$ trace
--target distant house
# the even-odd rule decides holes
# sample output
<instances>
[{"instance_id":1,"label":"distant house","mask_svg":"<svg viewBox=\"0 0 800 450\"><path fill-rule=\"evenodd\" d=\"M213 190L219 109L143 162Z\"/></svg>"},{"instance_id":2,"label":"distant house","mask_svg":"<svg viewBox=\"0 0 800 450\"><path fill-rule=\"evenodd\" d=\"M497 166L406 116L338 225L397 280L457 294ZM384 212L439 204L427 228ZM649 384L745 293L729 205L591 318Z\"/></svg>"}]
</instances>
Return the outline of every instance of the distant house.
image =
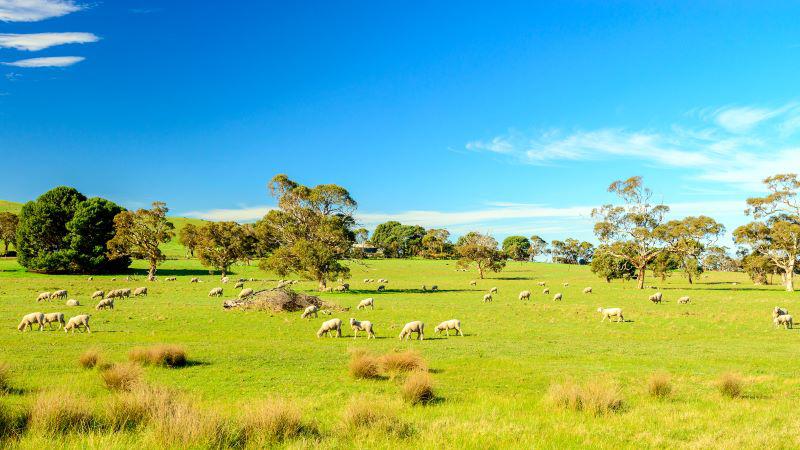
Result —
<instances>
[{"instance_id":1,"label":"distant house","mask_svg":"<svg viewBox=\"0 0 800 450\"><path fill-rule=\"evenodd\" d=\"M357 243L352 246L352 249L365 255L374 255L378 254L379 249L376 247L368 243Z\"/></svg>"}]
</instances>

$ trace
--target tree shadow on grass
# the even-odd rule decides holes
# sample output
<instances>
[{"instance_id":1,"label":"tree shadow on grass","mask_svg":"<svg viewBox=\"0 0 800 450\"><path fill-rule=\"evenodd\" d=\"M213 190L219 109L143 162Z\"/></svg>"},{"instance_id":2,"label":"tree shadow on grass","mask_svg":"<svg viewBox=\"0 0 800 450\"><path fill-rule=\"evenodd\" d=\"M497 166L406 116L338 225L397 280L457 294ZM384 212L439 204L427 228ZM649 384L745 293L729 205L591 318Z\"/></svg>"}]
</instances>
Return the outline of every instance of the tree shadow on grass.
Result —
<instances>
[{"instance_id":1,"label":"tree shadow on grass","mask_svg":"<svg viewBox=\"0 0 800 450\"><path fill-rule=\"evenodd\" d=\"M386 289L382 291L372 290L351 290L347 292L367 295L390 294L388 293L399 294L434 294L441 293L462 292L481 291L483 290L469 289L438 289L434 291L433 290L411 289Z\"/></svg>"},{"instance_id":2,"label":"tree shadow on grass","mask_svg":"<svg viewBox=\"0 0 800 450\"><path fill-rule=\"evenodd\" d=\"M499 277L487 278L482 281L491 280L513 280L511 281L520 280L533 280L537 278L532 277L528 277L519 276L515 277Z\"/></svg>"},{"instance_id":3,"label":"tree shadow on grass","mask_svg":"<svg viewBox=\"0 0 800 450\"><path fill-rule=\"evenodd\" d=\"M168 269L158 269L156 273L157 277L180 276L219 276L217 275L211 275L208 270L198 269ZM123 274L116 274L117 276L124 275L133 275L140 276L146 279L148 274L148 269L131 269ZM235 277L235 274L228 274L229 277Z\"/></svg>"}]
</instances>

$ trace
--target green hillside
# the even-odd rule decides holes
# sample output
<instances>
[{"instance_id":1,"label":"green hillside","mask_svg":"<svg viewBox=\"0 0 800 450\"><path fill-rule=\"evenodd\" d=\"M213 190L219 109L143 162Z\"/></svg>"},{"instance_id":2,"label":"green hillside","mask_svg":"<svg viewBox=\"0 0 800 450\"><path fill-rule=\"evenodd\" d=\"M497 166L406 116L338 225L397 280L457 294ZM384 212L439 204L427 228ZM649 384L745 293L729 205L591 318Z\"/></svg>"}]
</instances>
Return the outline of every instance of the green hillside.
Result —
<instances>
[{"instance_id":1,"label":"green hillside","mask_svg":"<svg viewBox=\"0 0 800 450\"><path fill-rule=\"evenodd\" d=\"M0 200L0 212L6 212L19 213L23 204L4 200Z\"/></svg>"}]
</instances>

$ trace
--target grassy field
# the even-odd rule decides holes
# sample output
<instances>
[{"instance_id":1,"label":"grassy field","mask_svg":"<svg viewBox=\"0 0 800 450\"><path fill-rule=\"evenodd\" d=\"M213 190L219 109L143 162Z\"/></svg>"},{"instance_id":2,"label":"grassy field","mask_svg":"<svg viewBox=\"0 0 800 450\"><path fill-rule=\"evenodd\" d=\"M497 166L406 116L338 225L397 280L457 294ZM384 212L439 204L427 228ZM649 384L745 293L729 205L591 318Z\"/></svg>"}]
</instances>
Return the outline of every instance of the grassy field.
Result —
<instances>
[{"instance_id":1,"label":"grassy field","mask_svg":"<svg viewBox=\"0 0 800 450\"><path fill-rule=\"evenodd\" d=\"M282 398L296 404L316 431L275 444L295 448L394 448L411 445L422 448L563 448L567 447L708 448L798 448L800 420L794 416L800 385L800 361L795 358L799 331L774 329L769 315L776 304L796 311L796 296L773 286L752 286L743 274L710 273L690 287L678 274L663 283L650 279L664 294L665 304L653 304L646 299L654 290L637 291L632 283L602 283L584 267L531 263L512 263L502 272L470 286L475 274L456 271L454 261L380 260L352 265L352 293L322 294L323 299L347 307L368 296L375 297L376 310L334 313L345 322L351 317L374 322L379 339L354 341L349 328L342 339L316 339L315 332L326 316L303 321L298 314L224 311L220 300L207 298L208 289L222 285L194 260L170 260L160 268L159 276L177 275L178 282L112 281L110 277L28 275L12 259L0 260L0 360L11 364L11 391L0 397L0 403L14 411L26 410L43 391L74 392L87 399L100 415L111 397L96 370L79 368L78 357L89 348L97 348L108 362L125 362L131 348L161 343L185 346L192 364L181 369L144 367L144 378L148 384L171 387L190 395L199 407L231 418L242 418L248 407L265 399ZM436 388L436 401L424 406L403 403L397 379L355 380L348 372L349 352L355 348L381 353L413 348L427 360ZM552 385L571 381L584 386L617 386L623 402L620 410L600 415L561 408L547 399ZM69 335L55 331L19 333L15 328L23 313L38 312L91 313L94 333ZM150 429L113 433L99 426L92 434L58 437L64 447L121 448L136 445L164 445ZM354 431L343 428L343 414L351 400L363 396L388 411L392 423L404 425L402 433L387 433L385 428ZM148 286L148 298L120 300L114 311L94 311L89 296L95 289ZM64 289L86 306L67 308L60 302L36 305L37 292ZM743 376L743 394L731 399L718 392L717 379L731 371ZM404 323L419 319L428 326L425 341L398 341L397 336ZM276 277L252 267L236 267L234 276L263 280L245 285L256 288L275 286ZM668 373L673 393L661 399L648 395L648 379L655 373ZM432 330L438 322L453 318L461 319L465 337L436 337ZM9 439L6 444L29 449L54 442L45 435L28 431L20 440ZM624 308L626 323L601 323L598 306ZM375 284L364 285L362 278L388 278L387 292L375 293ZM553 293L564 292L563 302L555 302L536 285L545 280ZM495 285L499 290L492 303L482 303L482 295ZM525 288L534 292L530 302L520 302L516 295ZM439 285L440 292L422 292L421 285ZM298 290L310 291L315 284L302 281ZM691 295L691 304L676 303L679 296ZM227 284L225 299L235 295L232 284ZM204 283L189 284L189 276L199 276ZM594 287L594 294L581 294L586 285ZM136 262L137 273L144 274L144 264Z\"/></svg>"}]
</instances>

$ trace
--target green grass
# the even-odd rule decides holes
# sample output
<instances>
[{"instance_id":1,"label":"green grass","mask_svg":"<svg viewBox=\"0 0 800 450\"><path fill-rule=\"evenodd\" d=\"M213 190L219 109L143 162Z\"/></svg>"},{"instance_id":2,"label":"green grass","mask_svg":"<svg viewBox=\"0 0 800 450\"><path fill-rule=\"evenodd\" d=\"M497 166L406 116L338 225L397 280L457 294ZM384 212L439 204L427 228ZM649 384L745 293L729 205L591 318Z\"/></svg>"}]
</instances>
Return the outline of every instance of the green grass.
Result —
<instances>
[{"instance_id":1,"label":"green grass","mask_svg":"<svg viewBox=\"0 0 800 450\"><path fill-rule=\"evenodd\" d=\"M0 212L11 212L17 214L21 211L22 205L23 204L19 203L3 200L0 200Z\"/></svg>"},{"instance_id":2,"label":"green grass","mask_svg":"<svg viewBox=\"0 0 800 450\"><path fill-rule=\"evenodd\" d=\"M381 260L352 265L351 293L323 294L322 298L352 309L333 314L344 321L344 339L315 338L316 329L328 316L305 320L294 314L224 311L220 299L206 297L211 287L224 286L226 299L236 294L232 284L223 285L194 260L167 260L158 275L177 275L178 282L110 281L111 277L49 276L25 273L13 260L0 258L0 361L11 364L10 392L0 395L0 404L16 412L30 407L41 392L70 388L101 410L111 396L97 370L82 369L77 361L88 348L96 349L108 364L126 362L131 348L176 343L187 350L189 365L181 368L142 366L144 382L184 392L203 409L235 421L251 405L279 399L292 403L317 432L304 433L275 445L292 447L353 448L439 447L468 448L680 447L767 448L800 446L795 400L800 392L800 361L795 357L800 330L774 329L769 314L776 304L797 312L797 294L787 293L777 286L752 286L743 274L710 273L690 287L678 274L663 283L649 277L646 285L660 285L666 303L657 306L646 300L653 290L637 291L633 283L603 283L584 267L511 262L503 272L469 286L476 273L457 272L452 261ZM427 363L435 388L435 399L424 406L404 403L400 392L405 378L355 379L349 372L350 350L363 348L377 355L408 349L418 351ZM547 398L551 386L568 382L591 388L598 380L617 389L624 406L604 415L554 406ZM67 335L59 331L18 333L15 328L23 313L36 311L92 314L92 334ZM113 433L99 426L89 434L59 437L66 447L119 448L153 444L154 429ZM404 431L393 433L348 427L342 417L352 400L363 398L402 420L390 422ZM95 311L89 297L94 290L147 285L151 294L147 298L118 300L114 311ZM35 304L36 293L64 288L85 306L69 309L61 303ZM273 287L278 277L248 266L236 266L232 277L260 278L246 287ZM719 379L724 373L740 373L745 387L741 397L730 398L719 393ZM353 341L347 318L372 321L379 339ZM404 323L419 319L426 323L426 341L400 341L396 338ZM653 398L648 389L652 373L668 373L672 392L668 398ZM433 329L440 321L460 318L465 337L434 337ZM601 323L597 307L623 307L626 323ZM47 438L29 431L11 444L26 449L51 444ZM386 293L375 293L376 284L363 285L362 278L389 278ZM375 297L375 310L355 311L359 299ZM500 289L492 303L482 303L482 295L495 285ZM526 288L534 293L530 302L519 302L516 295ZM440 292L420 292L421 285L438 284ZM538 281L547 281L551 294L542 296ZM306 281L295 286L310 292L316 283ZM692 304L678 305L677 298L690 294ZM563 302L552 302L555 292L564 292ZM190 285L189 276L198 276L205 282ZM581 294L586 285L594 287L594 294ZM143 273L144 263L135 262L136 273Z\"/></svg>"}]
</instances>

